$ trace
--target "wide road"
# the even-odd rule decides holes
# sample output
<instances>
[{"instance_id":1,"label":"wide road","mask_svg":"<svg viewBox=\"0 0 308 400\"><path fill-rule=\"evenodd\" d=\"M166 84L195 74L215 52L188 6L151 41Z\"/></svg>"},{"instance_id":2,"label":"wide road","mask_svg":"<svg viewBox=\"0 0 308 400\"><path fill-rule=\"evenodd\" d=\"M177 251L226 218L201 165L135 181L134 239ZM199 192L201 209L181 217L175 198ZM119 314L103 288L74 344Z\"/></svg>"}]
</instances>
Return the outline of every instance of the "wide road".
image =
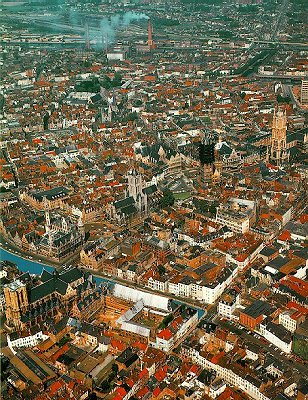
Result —
<instances>
[{"instance_id":1,"label":"wide road","mask_svg":"<svg viewBox=\"0 0 308 400\"><path fill-rule=\"evenodd\" d=\"M259 44L272 44L286 46L291 46L292 48L292 50L297 50L297 46L299 48L306 48L308 47L308 43L302 42L284 42L280 41L264 40L255 40L254 43Z\"/></svg>"},{"instance_id":2,"label":"wide road","mask_svg":"<svg viewBox=\"0 0 308 400\"><path fill-rule=\"evenodd\" d=\"M308 371L307 366L300 363L296 361L291 360L284 355L284 353L280 355L281 350L276 351L275 349L252 335L249 334L235 326L228 321L223 321L220 319L216 318L214 322L219 325L219 326L232 332L244 339L245 341L253 343L259 346L289 368L294 371L294 370L301 374L307 378L308 378Z\"/></svg>"},{"instance_id":3,"label":"wide road","mask_svg":"<svg viewBox=\"0 0 308 400\"><path fill-rule=\"evenodd\" d=\"M272 32L272 36L271 39L275 41L276 40L278 40L278 35L282 24L284 19L286 18L285 15L286 10L288 5L288 0L284 0L279 4L278 2L277 13L278 14L275 18L275 21L274 28Z\"/></svg>"}]
</instances>

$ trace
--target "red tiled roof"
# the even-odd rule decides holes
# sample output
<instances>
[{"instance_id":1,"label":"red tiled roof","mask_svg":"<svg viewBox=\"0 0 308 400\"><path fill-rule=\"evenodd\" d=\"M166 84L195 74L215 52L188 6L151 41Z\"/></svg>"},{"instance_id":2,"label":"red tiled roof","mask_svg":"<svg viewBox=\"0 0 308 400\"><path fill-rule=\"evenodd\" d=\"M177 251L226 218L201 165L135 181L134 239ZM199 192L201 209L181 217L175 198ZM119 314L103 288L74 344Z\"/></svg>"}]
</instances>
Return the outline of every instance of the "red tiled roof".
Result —
<instances>
[{"instance_id":1,"label":"red tiled roof","mask_svg":"<svg viewBox=\"0 0 308 400\"><path fill-rule=\"evenodd\" d=\"M291 235L289 231L286 230L282 232L278 238L278 240L287 241L291 239Z\"/></svg>"},{"instance_id":2,"label":"red tiled roof","mask_svg":"<svg viewBox=\"0 0 308 400\"><path fill-rule=\"evenodd\" d=\"M161 393L161 389L158 387L156 387L153 392L153 396L156 397Z\"/></svg>"},{"instance_id":3,"label":"red tiled roof","mask_svg":"<svg viewBox=\"0 0 308 400\"><path fill-rule=\"evenodd\" d=\"M297 303L293 301L291 301L287 303L286 307L290 309L295 309L299 311L303 314L308 315L308 308L304 306L302 306Z\"/></svg>"},{"instance_id":4,"label":"red tiled roof","mask_svg":"<svg viewBox=\"0 0 308 400\"><path fill-rule=\"evenodd\" d=\"M225 352L223 351L213 357L211 360L212 363L217 364L218 364L220 359L224 356Z\"/></svg>"},{"instance_id":5,"label":"red tiled roof","mask_svg":"<svg viewBox=\"0 0 308 400\"><path fill-rule=\"evenodd\" d=\"M171 331L169 330L171 329L165 328L167 329L163 329L161 332L160 331L157 335L158 338L166 340L170 340L172 336L173 336Z\"/></svg>"},{"instance_id":6,"label":"red tiled roof","mask_svg":"<svg viewBox=\"0 0 308 400\"><path fill-rule=\"evenodd\" d=\"M156 378L159 382L163 381L166 377L167 373L167 370L168 368L166 364L164 367L159 370L154 373L156 374L154 374Z\"/></svg>"},{"instance_id":7,"label":"red tiled roof","mask_svg":"<svg viewBox=\"0 0 308 400\"><path fill-rule=\"evenodd\" d=\"M147 351L146 350L148 346L146 343L139 342L135 342L132 346L137 348L143 351Z\"/></svg>"},{"instance_id":8,"label":"red tiled roof","mask_svg":"<svg viewBox=\"0 0 308 400\"><path fill-rule=\"evenodd\" d=\"M130 379L126 381L126 383L129 387L133 387L135 382L131 379Z\"/></svg>"},{"instance_id":9,"label":"red tiled roof","mask_svg":"<svg viewBox=\"0 0 308 400\"><path fill-rule=\"evenodd\" d=\"M240 254L236 257L237 262L238 261L241 262L245 260L248 256L248 254L244 253Z\"/></svg>"},{"instance_id":10,"label":"red tiled roof","mask_svg":"<svg viewBox=\"0 0 308 400\"><path fill-rule=\"evenodd\" d=\"M195 374L196 374L198 370L198 366L194 364L191 368L190 371L191 372Z\"/></svg>"},{"instance_id":11,"label":"red tiled roof","mask_svg":"<svg viewBox=\"0 0 308 400\"><path fill-rule=\"evenodd\" d=\"M233 392L228 386L224 391L224 392L219 395L217 399L218 400L225 400L230 399L233 393Z\"/></svg>"},{"instance_id":12,"label":"red tiled roof","mask_svg":"<svg viewBox=\"0 0 308 400\"><path fill-rule=\"evenodd\" d=\"M127 394L126 390L122 387L120 387L116 389L116 392L122 397L123 397Z\"/></svg>"},{"instance_id":13,"label":"red tiled roof","mask_svg":"<svg viewBox=\"0 0 308 400\"><path fill-rule=\"evenodd\" d=\"M123 397L121 395L117 394L111 399L114 400L122 400Z\"/></svg>"},{"instance_id":14,"label":"red tiled roof","mask_svg":"<svg viewBox=\"0 0 308 400\"><path fill-rule=\"evenodd\" d=\"M288 287L298 293L302 296L304 297L308 297L308 282L305 281L301 279L297 278L293 276L288 276L288 277L281 280L280 282L284 285Z\"/></svg>"},{"instance_id":15,"label":"red tiled roof","mask_svg":"<svg viewBox=\"0 0 308 400\"><path fill-rule=\"evenodd\" d=\"M116 348L115 349L123 351L125 348L126 347L124 343L118 340L114 339L112 339L110 343L112 347Z\"/></svg>"},{"instance_id":16,"label":"red tiled roof","mask_svg":"<svg viewBox=\"0 0 308 400\"><path fill-rule=\"evenodd\" d=\"M49 394L50 396L54 396L57 392L64 384L63 382L57 381L53 383L49 388Z\"/></svg>"},{"instance_id":17,"label":"red tiled roof","mask_svg":"<svg viewBox=\"0 0 308 400\"><path fill-rule=\"evenodd\" d=\"M148 375L148 371L147 368L145 368L140 372L139 377L141 379L144 377Z\"/></svg>"},{"instance_id":18,"label":"red tiled roof","mask_svg":"<svg viewBox=\"0 0 308 400\"><path fill-rule=\"evenodd\" d=\"M72 390L74 388L75 384L75 383L72 379L72 382L71 380L68 386L68 388Z\"/></svg>"},{"instance_id":19,"label":"red tiled roof","mask_svg":"<svg viewBox=\"0 0 308 400\"><path fill-rule=\"evenodd\" d=\"M53 361L55 361L63 354L69 350L69 346L70 345L66 344L56 352L52 357Z\"/></svg>"},{"instance_id":20,"label":"red tiled roof","mask_svg":"<svg viewBox=\"0 0 308 400\"><path fill-rule=\"evenodd\" d=\"M136 396L141 398L146 394L150 391L149 390L148 387L143 387L145 388L141 388L137 393Z\"/></svg>"}]
</instances>

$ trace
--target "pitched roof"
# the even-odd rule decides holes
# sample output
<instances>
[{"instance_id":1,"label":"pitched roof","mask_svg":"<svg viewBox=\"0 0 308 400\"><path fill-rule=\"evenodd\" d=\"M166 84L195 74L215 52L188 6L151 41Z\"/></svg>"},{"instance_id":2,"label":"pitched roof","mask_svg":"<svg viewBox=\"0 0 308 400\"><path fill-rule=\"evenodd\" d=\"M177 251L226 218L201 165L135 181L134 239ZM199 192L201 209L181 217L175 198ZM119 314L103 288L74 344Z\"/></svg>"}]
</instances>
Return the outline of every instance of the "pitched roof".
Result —
<instances>
[{"instance_id":1,"label":"pitched roof","mask_svg":"<svg viewBox=\"0 0 308 400\"><path fill-rule=\"evenodd\" d=\"M81 271L77 268L73 268L60 274L60 279L67 283L71 283L81 278L82 278L83 275Z\"/></svg>"},{"instance_id":2,"label":"pitched roof","mask_svg":"<svg viewBox=\"0 0 308 400\"><path fill-rule=\"evenodd\" d=\"M156 192L157 191L157 187L156 185L152 185L148 187L147 187L142 190L144 194L150 195Z\"/></svg>"},{"instance_id":3,"label":"pitched roof","mask_svg":"<svg viewBox=\"0 0 308 400\"><path fill-rule=\"evenodd\" d=\"M66 292L68 285L64 282L54 277L54 278L42 284L37 286L30 291L30 302L32 303L54 292L58 292L60 294L64 295Z\"/></svg>"},{"instance_id":4,"label":"pitched roof","mask_svg":"<svg viewBox=\"0 0 308 400\"><path fill-rule=\"evenodd\" d=\"M66 293L69 283L73 282L81 277L82 277L82 273L76 267L64 273L60 274L56 271L52 274L45 270L43 272L41 276L43 283L35 287L30 289L30 304L53 293L56 292L62 295Z\"/></svg>"},{"instance_id":5,"label":"pitched roof","mask_svg":"<svg viewBox=\"0 0 308 400\"><path fill-rule=\"evenodd\" d=\"M269 312L270 308L270 306L266 303L260 300L257 300L254 302L249 306L245 308L242 312L252 317L252 318L256 318L261 315L266 314Z\"/></svg>"},{"instance_id":6,"label":"pitched roof","mask_svg":"<svg viewBox=\"0 0 308 400\"><path fill-rule=\"evenodd\" d=\"M67 188L63 187L58 187L46 191L38 192L33 192L31 193L34 198L39 201L42 201L45 196L48 200L53 200L57 198L64 197L69 193L69 190Z\"/></svg>"},{"instance_id":7,"label":"pitched roof","mask_svg":"<svg viewBox=\"0 0 308 400\"><path fill-rule=\"evenodd\" d=\"M161 332L160 331L157 335L158 338L166 340L170 340L173 335L171 331L169 330L171 329L165 328L167 329L163 329Z\"/></svg>"},{"instance_id":8,"label":"pitched roof","mask_svg":"<svg viewBox=\"0 0 308 400\"><path fill-rule=\"evenodd\" d=\"M116 209L122 209L129 206L133 206L135 202L133 197L131 196L124 199L114 202L114 205Z\"/></svg>"}]
</instances>

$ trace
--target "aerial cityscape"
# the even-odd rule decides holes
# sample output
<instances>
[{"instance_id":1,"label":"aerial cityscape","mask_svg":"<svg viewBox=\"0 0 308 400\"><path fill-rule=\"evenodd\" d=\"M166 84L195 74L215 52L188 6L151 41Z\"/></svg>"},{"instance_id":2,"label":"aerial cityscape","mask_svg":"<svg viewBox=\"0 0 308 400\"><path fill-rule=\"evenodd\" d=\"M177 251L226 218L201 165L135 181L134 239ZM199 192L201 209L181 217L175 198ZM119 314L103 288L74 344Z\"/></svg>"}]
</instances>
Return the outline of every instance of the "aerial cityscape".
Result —
<instances>
[{"instance_id":1,"label":"aerial cityscape","mask_svg":"<svg viewBox=\"0 0 308 400\"><path fill-rule=\"evenodd\" d=\"M20 400L249 400L308 400L308 212L307 208L308 88L308 4L306 0L3 0L0 4L0 205L0 321L1 399Z\"/></svg>"}]
</instances>

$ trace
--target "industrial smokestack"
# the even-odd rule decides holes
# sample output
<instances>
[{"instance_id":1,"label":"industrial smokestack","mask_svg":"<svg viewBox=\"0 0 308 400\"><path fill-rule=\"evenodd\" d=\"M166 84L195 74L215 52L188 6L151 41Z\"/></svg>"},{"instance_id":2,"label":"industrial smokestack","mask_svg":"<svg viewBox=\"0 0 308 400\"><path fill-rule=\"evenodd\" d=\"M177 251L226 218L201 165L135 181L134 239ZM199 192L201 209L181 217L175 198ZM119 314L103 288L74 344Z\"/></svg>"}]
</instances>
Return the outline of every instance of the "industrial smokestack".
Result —
<instances>
[{"instance_id":1,"label":"industrial smokestack","mask_svg":"<svg viewBox=\"0 0 308 400\"><path fill-rule=\"evenodd\" d=\"M89 50L90 50L90 43L89 28L88 22L86 22L85 30L86 40L86 49Z\"/></svg>"},{"instance_id":2,"label":"industrial smokestack","mask_svg":"<svg viewBox=\"0 0 308 400\"><path fill-rule=\"evenodd\" d=\"M155 48L154 42L153 39L153 30L150 18L148 21L148 46L150 50L151 48L151 50Z\"/></svg>"}]
</instances>

